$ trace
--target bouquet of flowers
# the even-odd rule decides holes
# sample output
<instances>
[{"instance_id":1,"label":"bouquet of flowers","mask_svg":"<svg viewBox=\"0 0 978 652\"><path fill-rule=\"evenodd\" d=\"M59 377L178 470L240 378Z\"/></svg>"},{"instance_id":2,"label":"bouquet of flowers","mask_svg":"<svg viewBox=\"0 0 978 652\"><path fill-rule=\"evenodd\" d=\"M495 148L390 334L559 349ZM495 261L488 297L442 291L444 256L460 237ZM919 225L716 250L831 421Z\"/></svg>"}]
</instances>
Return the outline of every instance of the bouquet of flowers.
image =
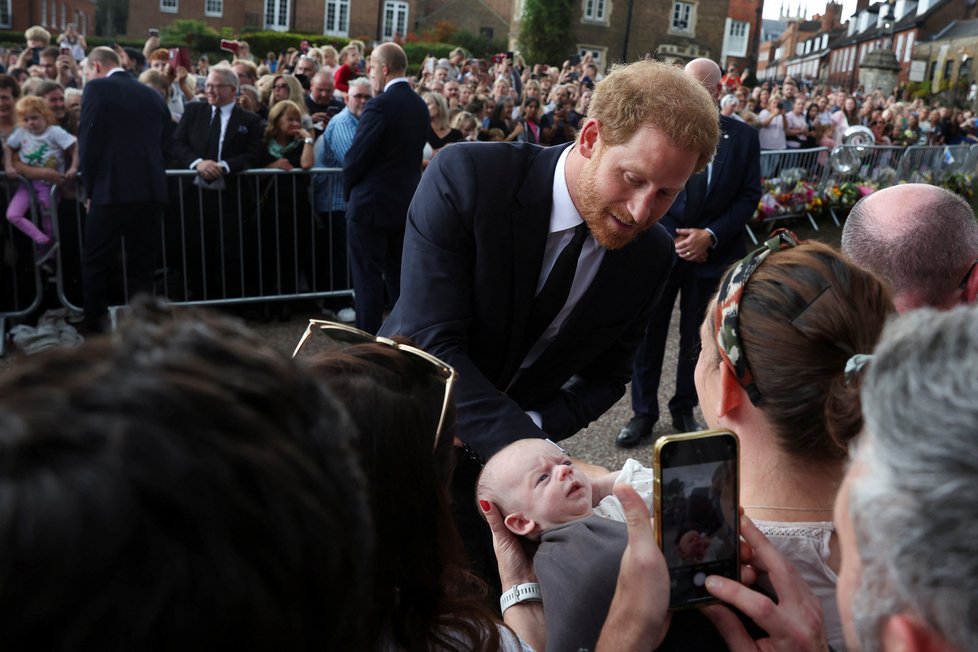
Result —
<instances>
[{"instance_id":1,"label":"bouquet of flowers","mask_svg":"<svg viewBox=\"0 0 978 652\"><path fill-rule=\"evenodd\" d=\"M945 175L940 185L944 188L958 194L967 200L970 200L974 193L974 175L969 173L957 171Z\"/></svg>"},{"instance_id":2,"label":"bouquet of flowers","mask_svg":"<svg viewBox=\"0 0 978 652\"><path fill-rule=\"evenodd\" d=\"M790 168L782 171L781 175L764 180L762 184L763 193L754 218L758 222L773 219L782 216L805 214L822 206L822 200L817 195L813 184L804 178L805 170L801 168Z\"/></svg>"},{"instance_id":3,"label":"bouquet of flowers","mask_svg":"<svg viewBox=\"0 0 978 652\"><path fill-rule=\"evenodd\" d=\"M824 199L826 204L833 208L840 208L845 209L849 208L853 205L860 199L872 193L877 188L870 182L866 181L860 182L845 181L833 183L824 189L823 193Z\"/></svg>"}]
</instances>

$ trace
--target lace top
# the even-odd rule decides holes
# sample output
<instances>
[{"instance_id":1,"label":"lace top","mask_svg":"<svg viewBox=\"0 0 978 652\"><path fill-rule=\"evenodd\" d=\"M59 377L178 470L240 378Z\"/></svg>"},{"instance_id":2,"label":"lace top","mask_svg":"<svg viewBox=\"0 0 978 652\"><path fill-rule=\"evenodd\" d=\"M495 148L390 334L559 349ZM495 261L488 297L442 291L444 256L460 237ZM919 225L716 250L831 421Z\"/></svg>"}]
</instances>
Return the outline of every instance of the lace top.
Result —
<instances>
[{"instance_id":1,"label":"lace top","mask_svg":"<svg viewBox=\"0 0 978 652\"><path fill-rule=\"evenodd\" d=\"M829 645L837 652L842 652L846 650L836 599L835 589L837 582L837 574L826 564L830 554L829 542L834 530L833 522L787 522L754 520L757 526L783 555L793 564L820 600L823 608L825 628Z\"/></svg>"}]
</instances>

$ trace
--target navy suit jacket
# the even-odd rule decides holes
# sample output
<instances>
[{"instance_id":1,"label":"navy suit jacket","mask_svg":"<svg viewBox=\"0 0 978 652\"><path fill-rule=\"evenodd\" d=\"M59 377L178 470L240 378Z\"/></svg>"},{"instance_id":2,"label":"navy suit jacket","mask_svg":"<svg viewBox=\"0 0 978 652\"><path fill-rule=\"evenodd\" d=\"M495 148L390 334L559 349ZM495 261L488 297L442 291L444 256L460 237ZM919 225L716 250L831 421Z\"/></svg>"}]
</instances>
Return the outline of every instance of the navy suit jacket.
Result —
<instances>
[{"instance_id":1,"label":"navy suit jacket","mask_svg":"<svg viewBox=\"0 0 978 652\"><path fill-rule=\"evenodd\" d=\"M399 82L367 103L360 117L355 137L343 160L343 172L346 197L348 201L347 218L353 222L368 226L399 227L404 225L409 204L421 178L423 150L430 127L430 117L426 104L406 82Z\"/></svg>"},{"instance_id":2,"label":"navy suit jacket","mask_svg":"<svg viewBox=\"0 0 978 652\"><path fill-rule=\"evenodd\" d=\"M409 211L403 253L401 295L380 334L402 334L455 367L459 374L455 395L459 437L486 457L511 441L528 437L567 438L602 415L622 396L630 376L633 356L674 260L674 244L658 224L621 249L606 251L594 280L546 351L517 377L526 352L523 340L542 265L549 228L555 165L564 148L517 144L460 143L444 148L427 168ZM543 433L524 412L530 410L541 413Z\"/></svg>"},{"instance_id":3,"label":"navy suit jacket","mask_svg":"<svg viewBox=\"0 0 978 652\"><path fill-rule=\"evenodd\" d=\"M79 130L79 162L86 193L94 205L153 201L165 204L168 198L164 164L170 153L173 131L171 116L159 94L124 72L117 72L105 78L91 80L85 84Z\"/></svg>"},{"instance_id":4,"label":"navy suit jacket","mask_svg":"<svg viewBox=\"0 0 978 652\"><path fill-rule=\"evenodd\" d=\"M706 195L700 213L684 223L685 191L680 194L660 223L675 239L677 227L711 228L717 239L717 246L709 251L707 262L691 265L698 277L720 277L730 264L745 255L744 226L756 211L761 195L760 168L760 151L757 130L744 123L732 118L720 116L721 134Z\"/></svg>"},{"instance_id":5,"label":"navy suit jacket","mask_svg":"<svg viewBox=\"0 0 978 652\"><path fill-rule=\"evenodd\" d=\"M263 151L261 121L257 114L246 111L235 105L232 109L222 142L221 157L227 164L231 174L256 167ZM174 137L174 162L177 167L184 169L197 159L203 157L206 151L212 111L210 104L205 102L191 102L186 105Z\"/></svg>"}]
</instances>

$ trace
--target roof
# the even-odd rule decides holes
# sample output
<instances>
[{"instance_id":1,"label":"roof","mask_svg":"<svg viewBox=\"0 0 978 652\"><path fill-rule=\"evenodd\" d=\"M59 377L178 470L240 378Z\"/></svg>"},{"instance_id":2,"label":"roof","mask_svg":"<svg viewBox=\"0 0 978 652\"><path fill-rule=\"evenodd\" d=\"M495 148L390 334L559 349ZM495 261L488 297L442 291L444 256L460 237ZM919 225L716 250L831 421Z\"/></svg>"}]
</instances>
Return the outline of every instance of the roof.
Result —
<instances>
[{"instance_id":1,"label":"roof","mask_svg":"<svg viewBox=\"0 0 978 652\"><path fill-rule=\"evenodd\" d=\"M972 19L970 20L957 20L953 21L943 30L934 35L931 40L939 40L978 36L978 19Z\"/></svg>"}]
</instances>

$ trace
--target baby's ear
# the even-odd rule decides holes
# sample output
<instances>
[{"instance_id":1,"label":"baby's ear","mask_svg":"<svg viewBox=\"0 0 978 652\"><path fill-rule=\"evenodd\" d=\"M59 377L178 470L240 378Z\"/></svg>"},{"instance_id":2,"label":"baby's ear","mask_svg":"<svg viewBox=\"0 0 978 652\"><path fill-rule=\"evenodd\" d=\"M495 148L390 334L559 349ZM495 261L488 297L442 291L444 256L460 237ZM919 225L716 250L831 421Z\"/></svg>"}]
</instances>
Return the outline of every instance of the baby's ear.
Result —
<instances>
[{"instance_id":1,"label":"baby's ear","mask_svg":"<svg viewBox=\"0 0 978 652\"><path fill-rule=\"evenodd\" d=\"M510 531L519 536L529 536L536 528L536 523L526 517L523 513L515 512L505 517L504 522L506 526Z\"/></svg>"}]
</instances>

